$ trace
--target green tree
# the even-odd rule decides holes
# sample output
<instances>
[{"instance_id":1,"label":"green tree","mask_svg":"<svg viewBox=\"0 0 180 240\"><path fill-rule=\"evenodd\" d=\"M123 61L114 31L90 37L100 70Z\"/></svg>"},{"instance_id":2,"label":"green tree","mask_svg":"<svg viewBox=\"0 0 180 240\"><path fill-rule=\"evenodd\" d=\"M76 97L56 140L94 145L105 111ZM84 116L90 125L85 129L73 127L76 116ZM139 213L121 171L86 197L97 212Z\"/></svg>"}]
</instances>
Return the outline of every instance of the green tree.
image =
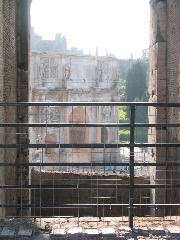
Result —
<instances>
[{"instance_id":1,"label":"green tree","mask_svg":"<svg viewBox=\"0 0 180 240\"><path fill-rule=\"evenodd\" d=\"M131 67L128 72L127 74L126 89L127 97L127 101L135 101L136 98L144 100L142 99L145 97L146 89L147 63L140 61L142 60L137 60Z\"/></svg>"},{"instance_id":2,"label":"green tree","mask_svg":"<svg viewBox=\"0 0 180 240\"><path fill-rule=\"evenodd\" d=\"M121 102L126 101L126 80L124 79L120 79L120 101L123 101Z\"/></svg>"},{"instance_id":3,"label":"green tree","mask_svg":"<svg viewBox=\"0 0 180 240\"><path fill-rule=\"evenodd\" d=\"M147 88L147 75L148 63L148 59L142 59L140 60L136 60L128 71L126 81L126 91L127 101L134 102L139 102L143 101L146 102L148 101ZM136 107L136 117L135 121L144 123L148 122L148 116L147 118L148 112L148 108L143 106L138 106L140 107ZM147 128L136 128L135 135L135 141L138 142L147 142L148 130ZM120 132L121 138L124 139L125 137L124 135L128 133L124 132ZM127 113L127 117L129 120L130 116L130 114L128 111Z\"/></svg>"}]
</instances>

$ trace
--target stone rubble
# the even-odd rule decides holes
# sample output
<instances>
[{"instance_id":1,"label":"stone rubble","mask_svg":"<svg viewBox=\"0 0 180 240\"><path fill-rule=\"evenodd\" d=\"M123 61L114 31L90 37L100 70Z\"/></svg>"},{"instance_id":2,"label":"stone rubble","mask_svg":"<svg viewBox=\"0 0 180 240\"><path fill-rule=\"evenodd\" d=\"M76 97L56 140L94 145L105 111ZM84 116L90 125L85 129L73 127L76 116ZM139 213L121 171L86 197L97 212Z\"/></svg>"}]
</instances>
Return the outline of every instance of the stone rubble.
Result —
<instances>
[{"instance_id":1,"label":"stone rubble","mask_svg":"<svg viewBox=\"0 0 180 240\"><path fill-rule=\"evenodd\" d=\"M82 239L87 240L118 240L133 239L139 240L149 239L165 240L163 239L172 240L180 240L180 217L160 218L136 218L134 230L128 227L128 217L111 218L113 217L107 218L106 216L106 221L99 221L98 222L99 218L86 217L80 218L63 218L52 218L50 219L46 218L38 219L37 218L35 222L34 219L29 220L21 219L0 219L0 240L42 240L78 240ZM44 228L48 224L49 228Z\"/></svg>"}]
</instances>

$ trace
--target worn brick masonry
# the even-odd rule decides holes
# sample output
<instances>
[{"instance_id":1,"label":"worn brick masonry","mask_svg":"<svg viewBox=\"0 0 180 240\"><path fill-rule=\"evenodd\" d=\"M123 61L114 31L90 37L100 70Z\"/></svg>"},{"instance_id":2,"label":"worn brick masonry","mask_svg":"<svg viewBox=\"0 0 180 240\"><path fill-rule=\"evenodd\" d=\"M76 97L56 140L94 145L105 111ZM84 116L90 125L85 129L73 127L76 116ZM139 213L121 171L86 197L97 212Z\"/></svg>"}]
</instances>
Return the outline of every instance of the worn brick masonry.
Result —
<instances>
[{"instance_id":1,"label":"worn brick masonry","mask_svg":"<svg viewBox=\"0 0 180 240\"><path fill-rule=\"evenodd\" d=\"M29 50L28 43L29 33L28 35L29 27L29 0L0 0L0 101L5 102L28 101L28 64L29 66L28 58ZM28 110L24 108L22 112L14 107L8 107L2 108L1 106L0 113L0 122L27 122ZM15 143L25 143L26 139L22 139L17 133L26 133L26 138L28 138L27 129L1 128L0 131L0 143L6 144ZM19 169L13 167L4 168L0 167L0 184L18 184L20 177ZM0 157L1 161L15 162L21 160L28 161L28 154L23 152L24 150L17 151L13 149L0 150ZM15 190L1 190L0 195L0 204L16 204L19 200L19 192ZM0 216L8 215L11 216L18 214L15 208L13 209L4 209L0 208ZM28 180L28 173L26 176L22 176ZM22 175L27 171L21 170ZM24 201L28 202L28 196ZM21 74L25 72L27 74Z\"/></svg>"},{"instance_id":2,"label":"worn brick masonry","mask_svg":"<svg viewBox=\"0 0 180 240\"><path fill-rule=\"evenodd\" d=\"M180 0L151 0L150 3L151 10L150 31L150 56L149 79L149 89L150 101L155 102L179 102L180 66L180 14ZM151 107L149 110L149 118L151 123L175 123L179 122L179 112L174 108L168 110L164 108L158 108L156 109ZM149 142L179 142L179 132L176 128L169 130L166 129L162 130L154 129L149 129ZM177 149L169 150L164 148L158 149L151 149L151 161L158 161L178 160L179 156ZM178 180L179 176L175 174L171 175L170 171L164 171L169 169L159 168L152 168L151 181L157 183L167 183L169 178ZM170 198L165 190L153 192L153 201L159 203L168 202L175 203L179 198L177 191L171 191Z\"/></svg>"}]
</instances>

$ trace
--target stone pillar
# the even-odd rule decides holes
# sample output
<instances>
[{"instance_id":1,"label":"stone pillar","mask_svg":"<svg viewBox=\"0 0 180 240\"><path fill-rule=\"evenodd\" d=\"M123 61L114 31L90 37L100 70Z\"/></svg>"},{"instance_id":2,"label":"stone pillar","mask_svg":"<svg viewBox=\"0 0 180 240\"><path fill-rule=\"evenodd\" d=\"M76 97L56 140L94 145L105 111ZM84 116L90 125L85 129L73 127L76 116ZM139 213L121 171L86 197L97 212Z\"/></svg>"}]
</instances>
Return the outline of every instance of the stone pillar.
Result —
<instances>
[{"instance_id":1,"label":"stone pillar","mask_svg":"<svg viewBox=\"0 0 180 240\"><path fill-rule=\"evenodd\" d=\"M1 103L4 99L3 100L4 82L4 78L3 55L3 0L0 0L0 99ZM2 167L0 167L0 182L3 186L4 182L4 168ZM2 128L0 128L0 144L3 144L4 142L4 129ZM1 106L0 111L0 122L4 122L4 110ZM0 190L0 204L3 204L4 202L4 190ZM0 149L0 161L2 162L4 158L4 150L2 149ZM3 217L5 213L3 208L0 208L0 218L2 215Z\"/></svg>"},{"instance_id":2,"label":"stone pillar","mask_svg":"<svg viewBox=\"0 0 180 240\"><path fill-rule=\"evenodd\" d=\"M28 58L29 52L29 48L28 44L29 40L29 0L0 0L0 86L1 92L0 97L0 101L5 102L28 101L28 67L29 63ZM22 122L28 122L28 108L19 109L15 107L5 107L0 109L0 121L9 123ZM23 143L27 142L28 136L28 130L26 129L5 128L0 130L0 142L5 144L16 143ZM15 185L20 183L19 169L15 167L5 167L0 169L0 182L2 185L7 184ZM28 154L27 150L5 149L1 149L0 154L2 161L14 162L21 161L28 161ZM15 204L22 202L20 199L18 190L7 189L0 192L0 204ZM5 208L0 210L1 216L13 216L18 214L16 208ZM28 180L28 174L24 175L24 171L23 169L21 177L23 184ZM26 198L25 202L29 202L29 198Z\"/></svg>"},{"instance_id":3,"label":"stone pillar","mask_svg":"<svg viewBox=\"0 0 180 240\"><path fill-rule=\"evenodd\" d=\"M150 36L150 51L149 84L149 88L150 102L167 102L167 38L167 4L166 0L153 0L150 2L151 8ZM149 107L149 117L150 123L167 123L167 108L159 108ZM167 142L167 129L149 128L149 142L152 143ZM166 184L166 171L165 167L151 167L151 183L158 184ZM158 162L165 162L167 159L167 148L152 148L149 153L151 162L155 161ZM152 199L151 197L153 203L166 203L166 190L154 190L153 188L152 193ZM156 215L165 215L164 209L153 209L153 213Z\"/></svg>"},{"instance_id":4,"label":"stone pillar","mask_svg":"<svg viewBox=\"0 0 180 240\"><path fill-rule=\"evenodd\" d=\"M17 85L16 83L17 79L16 74L17 70L16 65L16 0L4 0L3 3L3 68L4 74L3 83L4 87L3 92L3 102L16 102L16 89ZM4 167L4 183L7 185L16 185L16 171L15 167ZM16 128L4 128L4 138L3 143L8 144L12 143L16 143ZM11 123L16 122L16 107L4 107L4 122L8 122ZM6 189L4 193L5 193L5 204L17 204L17 199L16 190L10 189ZM3 161L7 161L12 163L16 161L16 149L4 149L4 156ZM5 208L4 210L6 216L12 216L16 214L16 208Z\"/></svg>"},{"instance_id":5,"label":"stone pillar","mask_svg":"<svg viewBox=\"0 0 180 240\"><path fill-rule=\"evenodd\" d=\"M29 69L30 65L29 60L29 50L30 28L30 0L16 0L17 5L16 20L16 36L17 58L17 89L16 87L17 93L16 97L18 102L28 102L29 100L28 95L29 97ZM19 168L17 167L16 171L17 185L25 184L29 184L29 167ZM26 144L30 142L29 137L29 129L20 127L20 128L16 129L17 133L17 144ZM28 107L24 107L20 106L22 107L17 107L16 116L16 121L19 123L28 123ZM29 149L18 149L17 152L16 162L29 162ZM29 190L22 190L24 192L18 191L17 196L17 204L29 204ZM29 209L25 209L23 210L18 210L16 214L28 215Z\"/></svg>"},{"instance_id":6,"label":"stone pillar","mask_svg":"<svg viewBox=\"0 0 180 240\"><path fill-rule=\"evenodd\" d=\"M167 62L168 66L167 70L168 82L168 102L180 102L180 28L179 30L180 22L180 4L179 0L173 0L169 1L167 0L168 15L167 18L167 27L168 31L167 40ZM171 166L166 169L171 170L167 172L167 183L179 184L180 180L180 174L179 176L180 167L175 166L173 167ZM168 112L168 123L180 123L180 115L179 108L170 108ZM176 203L180 202L180 194L179 189L169 189L167 196L168 203ZM168 132L168 140L171 142L176 142L176 143L180 142L180 132L179 128L170 128ZM168 161L180 161L180 148L171 148L168 152ZM179 215L179 208L173 208L171 212L167 213L170 214Z\"/></svg>"}]
</instances>

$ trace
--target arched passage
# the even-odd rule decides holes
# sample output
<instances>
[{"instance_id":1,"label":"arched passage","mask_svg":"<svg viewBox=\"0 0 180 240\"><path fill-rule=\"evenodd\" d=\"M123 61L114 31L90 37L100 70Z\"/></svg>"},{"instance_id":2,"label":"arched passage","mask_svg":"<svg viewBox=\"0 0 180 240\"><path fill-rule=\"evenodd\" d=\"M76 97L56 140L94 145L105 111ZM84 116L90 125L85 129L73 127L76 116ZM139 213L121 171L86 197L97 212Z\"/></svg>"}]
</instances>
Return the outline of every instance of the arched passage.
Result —
<instances>
[{"instance_id":1,"label":"arched passage","mask_svg":"<svg viewBox=\"0 0 180 240\"><path fill-rule=\"evenodd\" d=\"M69 129L69 143L87 143L88 141L89 136L88 133L88 128L84 127L72 127L70 128ZM69 123L87 123L88 121L88 117L87 113L83 107L78 107L74 109L73 110L69 116Z\"/></svg>"},{"instance_id":2,"label":"arched passage","mask_svg":"<svg viewBox=\"0 0 180 240\"><path fill-rule=\"evenodd\" d=\"M74 144L79 144L88 143L89 141L89 129L86 127L70 127L69 130L69 143ZM85 109L82 107L75 107L77 108L73 108L73 109L69 116L69 123L87 123L89 120L88 113L87 115L86 109ZM89 162L88 149L76 148L77 149L72 149L72 158L73 162Z\"/></svg>"}]
</instances>

